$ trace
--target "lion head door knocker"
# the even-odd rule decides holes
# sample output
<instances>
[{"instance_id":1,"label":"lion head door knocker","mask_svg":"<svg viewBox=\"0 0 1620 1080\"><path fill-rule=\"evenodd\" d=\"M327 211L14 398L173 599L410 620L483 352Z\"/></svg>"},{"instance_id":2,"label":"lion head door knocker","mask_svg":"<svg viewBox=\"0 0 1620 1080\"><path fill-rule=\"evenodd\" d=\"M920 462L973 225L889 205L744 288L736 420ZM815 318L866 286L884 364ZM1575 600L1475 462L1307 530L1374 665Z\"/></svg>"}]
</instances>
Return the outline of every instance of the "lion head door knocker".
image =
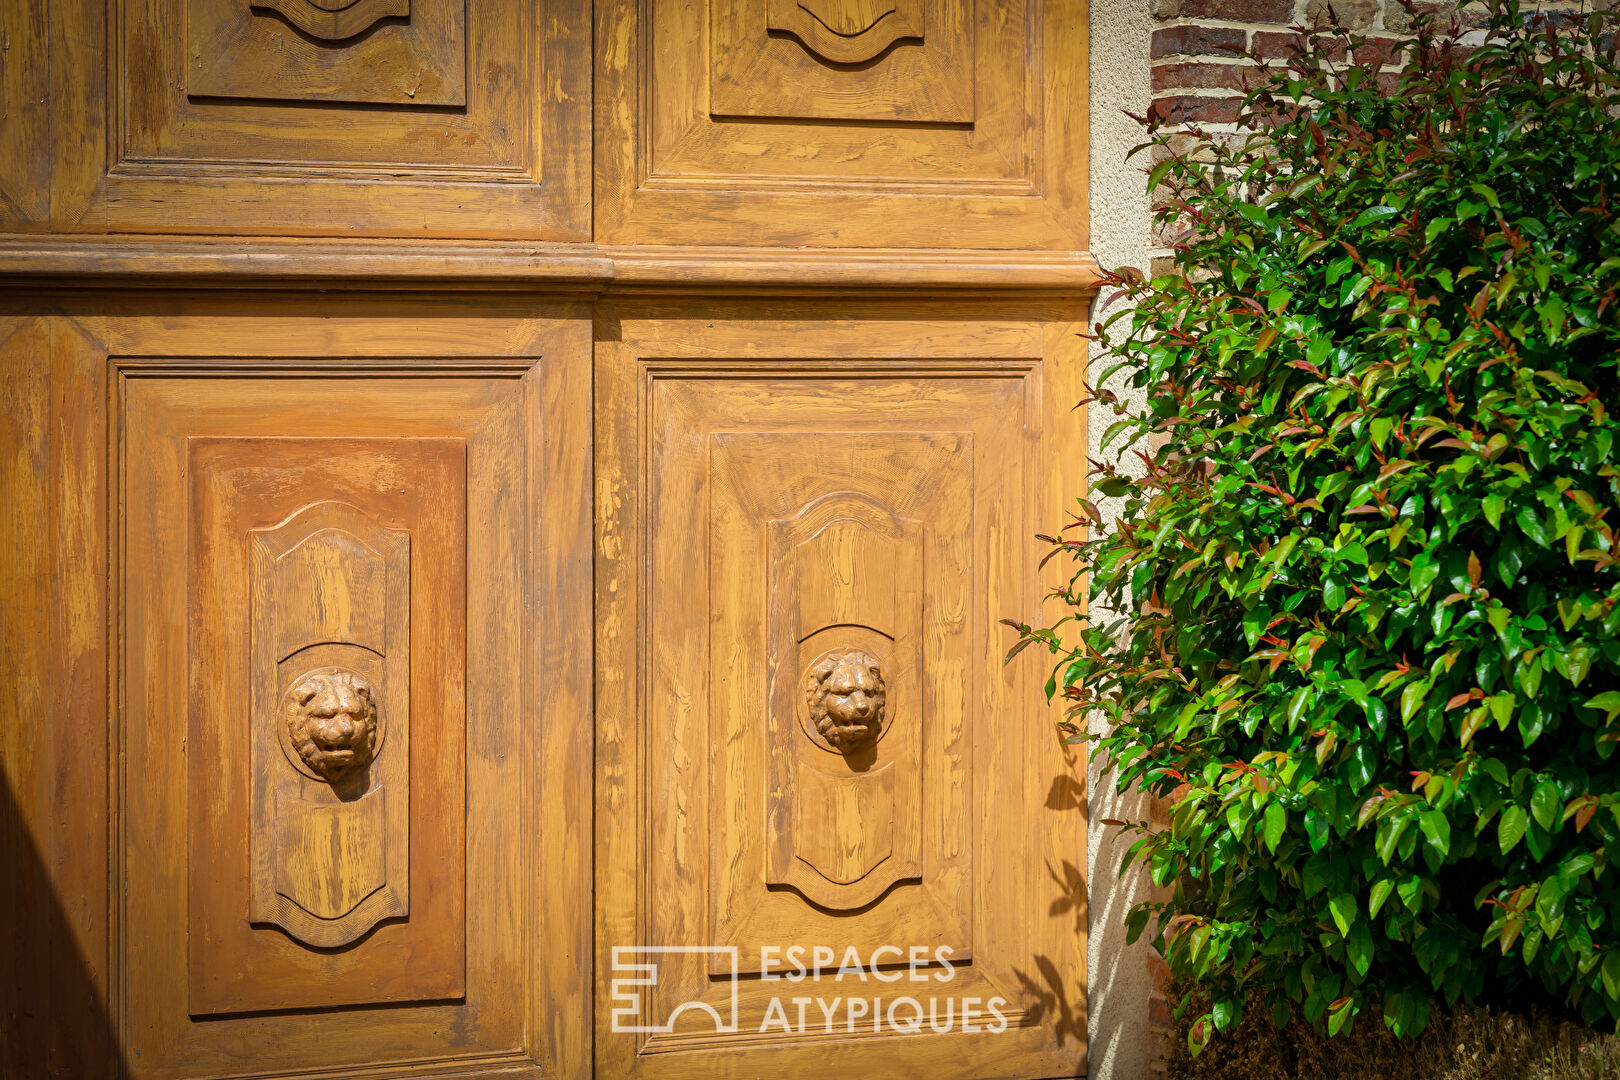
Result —
<instances>
[{"instance_id":1,"label":"lion head door knocker","mask_svg":"<svg viewBox=\"0 0 1620 1080\"><path fill-rule=\"evenodd\" d=\"M282 698L282 710L288 742L310 772L332 784L363 769L375 758L381 735L378 696L370 682L358 672L338 667L323 667L307 672L292 683Z\"/></svg>"},{"instance_id":2,"label":"lion head door knocker","mask_svg":"<svg viewBox=\"0 0 1620 1080\"><path fill-rule=\"evenodd\" d=\"M806 671L803 682L808 718L818 739L834 750L847 754L864 748L876 741L882 729L886 705L887 691L879 660L858 648L832 650L819 656Z\"/></svg>"}]
</instances>

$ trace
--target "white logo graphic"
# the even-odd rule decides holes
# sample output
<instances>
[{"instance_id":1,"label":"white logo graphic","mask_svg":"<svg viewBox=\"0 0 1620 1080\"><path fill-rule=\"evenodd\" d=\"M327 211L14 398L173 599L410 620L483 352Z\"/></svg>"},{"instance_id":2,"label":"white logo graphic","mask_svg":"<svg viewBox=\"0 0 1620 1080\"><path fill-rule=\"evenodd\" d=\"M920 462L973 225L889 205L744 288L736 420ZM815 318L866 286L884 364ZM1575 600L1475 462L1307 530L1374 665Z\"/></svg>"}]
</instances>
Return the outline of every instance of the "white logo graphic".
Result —
<instances>
[{"instance_id":1,"label":"white logo graphic","mask_svg":"<svg viewBox=\"0 0 1620 1080\"><path fill-rule=\"evenodd\" d=\"M611 995L614 1005L611 1011L611 1030L616 1033L668 1034L673 1032L679 1016L689 1011L707 1013L713 1021L715 1033L736 1033L738 1029L738 990L739 954L737 946L617 946L612 949L613 978L611 984ZM730 985L730 999L724 1011L707 1002L690 1000L673 1007L663 1024L647 1023L651 1018L642 1014L643 1001L651 1005L651 988L658 986L660 970L657 958L666 955L693 955L724 958L730 969L716 973Z\"/></svg>"}]
</instances>

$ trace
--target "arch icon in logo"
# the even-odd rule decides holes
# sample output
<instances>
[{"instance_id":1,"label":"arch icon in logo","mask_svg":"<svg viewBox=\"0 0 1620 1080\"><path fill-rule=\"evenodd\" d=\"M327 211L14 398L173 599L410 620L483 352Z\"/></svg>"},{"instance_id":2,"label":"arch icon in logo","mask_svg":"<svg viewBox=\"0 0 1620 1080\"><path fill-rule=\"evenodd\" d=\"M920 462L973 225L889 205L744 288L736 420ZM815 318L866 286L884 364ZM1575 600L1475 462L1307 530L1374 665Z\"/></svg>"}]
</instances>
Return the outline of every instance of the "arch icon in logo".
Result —
<instances>
[{"instance_id":1,"label":"arch icon in logo","mask_svg":"<svg viewBox=\"0 0 1620 1080\"><path fill-rule=\"evenodd\" d=\"M611 1030L616 1033L670 1034L674 1032L677 1021L687 1012L706 1014L711 1019L715 1033L734 1033L738 1031L738 988L739 954L736 946L617 946L612 949ZM643 1006L651 1007L651 989L659 983L661 956L694 955L723 958L730 967L721 977L730 985L730 999L723 1009L709 1002L690 1000L674 1005L663 1023L650 1023L651 1017L642 1013Z\"/></svg>"}]
</instances>

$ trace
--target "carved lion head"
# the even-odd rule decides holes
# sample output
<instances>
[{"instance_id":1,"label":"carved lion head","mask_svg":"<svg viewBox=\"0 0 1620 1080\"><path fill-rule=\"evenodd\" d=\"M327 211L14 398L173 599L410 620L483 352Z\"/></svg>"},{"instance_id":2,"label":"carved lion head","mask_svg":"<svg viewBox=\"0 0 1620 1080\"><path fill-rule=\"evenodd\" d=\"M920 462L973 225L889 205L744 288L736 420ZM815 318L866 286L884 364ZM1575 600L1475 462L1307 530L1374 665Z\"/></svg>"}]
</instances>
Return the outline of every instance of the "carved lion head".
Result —
<instances>
[{"instance_id":1,"label":"carved lion head","mask_svg":"<svg viewBox=\"0 0 1620 1080\"><path fill-rule=\"evenodd\" d=\"M283 712L291 745L314 774L333 782L373 760L378 740L378 710L374 688L360 673L340 668L321 668L307 673L294 682L283 698Z\"/></svg>"},{"instance_id":2,"label":"carved lion head","mask_svg":"<svg viewBox=\"0 0 1620 1080\"><path fill-rule=\"evenodd\" d=\"M831 651L819 658L805 674L804 687L809 716L817 731L835 749L846 753L871 742L879 734L886 702L886 687L878 659L856 648Z\"/></svg>"}]
</instances>

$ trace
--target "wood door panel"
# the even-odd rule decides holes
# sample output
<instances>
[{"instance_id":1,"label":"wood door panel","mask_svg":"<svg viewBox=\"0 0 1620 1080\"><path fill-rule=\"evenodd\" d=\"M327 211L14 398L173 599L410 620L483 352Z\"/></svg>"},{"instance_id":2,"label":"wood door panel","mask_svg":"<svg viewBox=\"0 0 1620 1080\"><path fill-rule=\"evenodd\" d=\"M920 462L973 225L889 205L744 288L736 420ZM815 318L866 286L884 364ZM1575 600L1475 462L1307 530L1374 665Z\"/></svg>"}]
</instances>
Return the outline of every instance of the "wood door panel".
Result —
<instances>
[{"instance_id":1,"label":"wood door panel","mask_svg":"<svg viewBox=\"0 0 1620 1080\"><path fill-rule=\"evenodd\" d=\"M483 302L448 308L386 300L248 301L231 297L158 316L80 315L109 357L117 431L120 709L115 726L114 947L109 998L122 1057L134 1077L588 1076L590 1041L575 1001L588 992L588 876L568 838L588 834L589 725L577 721L589 699L588 572L580 577L590 519L576 496L588 472L588 322L532 318L533 305ZM443 354L410 351L442 335Z\"/></svg>"},{"instance_id":2,"label":"wood door panel","mask_svg":"<svg viewBox=\"0 0 1620 1080\"><path fill-rule=\"evenodd\" d=\"M609 244L1062 249L1085 249L1085 0L1022 0L976 5L964 0L783 0L612 0L599 10L596 129L598 240Z\"/></svg>"},{"instance_id":3,"label":"wood door panel","mask_svg":"<svg viewBox=\"0 0 1620 1080\"><path fill-rule=\"evenodd\" d=\"M1034 534L1060 513L1055 493L1078 434L1064 396L1078 397L1079 351L1052 326L1069 326L1070 311L942 326L939 308L877 307L861 316L811 304L774 319L763 309L717 306L700 314L665 308L616 311L612 340L599 342L599 712L598 1057L611 1076L699 1077L849 1070L864 1075L1021 1076L1069 1074L1084 1058L1083 807L1049 795L1077 790L1082 762L1041 729L1040 673L1030 665L1003 666L998 619L1040 607ZM794 1001L860 999L835 1018L795 1024ZM926 1017L920 1034L885 1020L914 1001ZM961 1007L975 1018L934 1030L925 1021Z\"/></svg>"},{"instance_id":4,"label":"wood door panel","mask_svg":"<svg viewBox=\"0 0 1620 1080\"><path fill-rule=\"evenodd\" d=\"M471 513L491 514L499 488L521 481L520 380L265 379L139 375L125 378L127 505L141 508L128 531L126 636L131 641L129 743L131 849L128 919L131 973L152 980L183 954L188 979L150 984L128 1002L135 1053L158 1075L238 1075L262 1070L267 1037L282 1068L300 1073L341 1063L359 1066L447 1051L441 1032L461 1013L480 1017L461 1049L496 1050L521 1043L521 984L508 983L487 961L467 963L462 909L469 875L484 894L518 888L509 869L470 866L462 785L466 716L490 695L510 696L490 681L521 669L520 639L507 628L504 645L467 638L468 612L486 603L497 579L516 570L506 554L521 523L510 510L493 512L481 540L466 527ZM268 592L252 573L255 535L320 504L338 504L382 527L404 530L418 554L411 564L409 668L400 674L328 652L265 671L253 671L251 644ZM379 796L409 811L405 822L381 822L383 847L402 842L409 855L383 874L407 886L409 904L345 947L333 947L252 910L265 847L279 858L290 825L283 805L267 820L250 809L257 799L289 800L341 810L361 828L365 803ZM249 729L250 720L284 723L279 709L254 709L260 694L281 701L300 675L338 659L377 684L384 739L363 780L368 800L342 801L361 792L302 773L281 747L282 731ZM388 1042L355 1037L343 1006L443 1001L395 1011L382 1027ZM345 438L305 437L305 418L330 408L347 417ZM186 751L178 756L157 715L186 716ZM167 522L191 522L190 544L166 540ZM404 716L392 711L396 679L411 690ZM343 600L340 585L313 599L326 607ZM339 864L326 877L335 886L354 868ZM469 476L474 441L485 465ZM462 419L434 422L430 408ZM144 1045L148 1032L167 1032L163 1041ZM190 889L167 885L175 873Z\"/></svg>"},{"instance_id":5,"label":"wood door panel","mask_svg":"<svg viewBox=\"0 0 1620 1080\"><path fill-rule=\"evenodd\" d=\"M13 214L12 174L0 166L0 222L69 233L185 233L269 237L512 238L581 241L590 240L590 5L533 5L514 0L353 0L66 0L45 34L19 38L26 73L50 75L48 139L17 148L41 187Z\"/></svg>"}]
</instances>

